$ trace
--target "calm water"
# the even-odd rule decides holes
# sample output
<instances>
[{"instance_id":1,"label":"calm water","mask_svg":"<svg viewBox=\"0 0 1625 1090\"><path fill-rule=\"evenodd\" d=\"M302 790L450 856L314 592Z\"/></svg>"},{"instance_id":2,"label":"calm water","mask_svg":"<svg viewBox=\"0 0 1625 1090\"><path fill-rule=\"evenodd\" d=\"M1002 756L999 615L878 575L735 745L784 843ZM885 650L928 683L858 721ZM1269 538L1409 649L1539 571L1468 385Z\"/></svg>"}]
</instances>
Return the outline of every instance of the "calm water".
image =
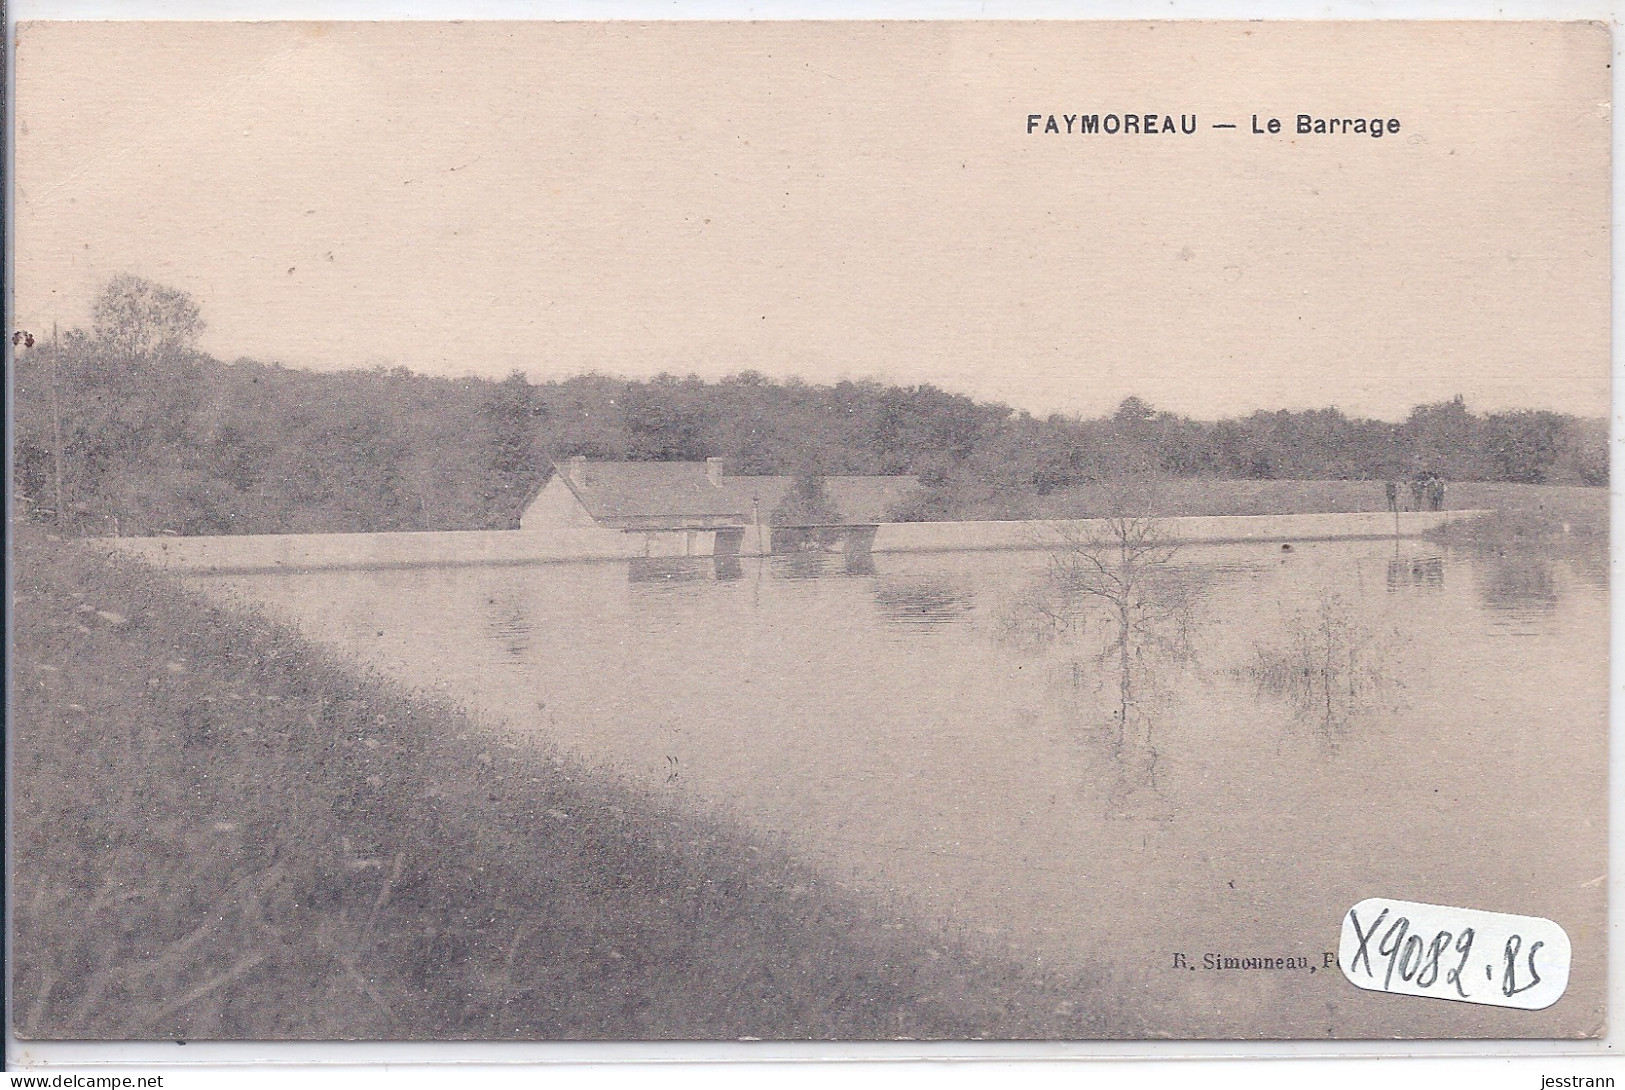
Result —
<instances>
[{"instance_id":1,"label":"calm water","mask_svg":"<svg viewBox=\"0 0 1625 1090\"><path fill-rule=\"evenodd\" d=\"M1171 1034L1327 1036L1586 1033L1601 1019L1605 846L1606 591L1598 571L1534 557L1475 557L1419 542L1187 548L1174 561L1189 607L1155 617L1133 636L1133 722L1124 727L1118 630L1104 613L1058 610L1043 553L881 556L854 572L836 555L749 561L718 571L709 561L639 569L603 564L206 578L199 585L262 604L312 635L418 686L444 689L522 734L537 733L700 803L721 802L858 889L904 898L923 915L998 937L1032 963L1104 970ZM1361 993L1334 968L1311 973L1174 971L1173 953L1309 957L1335 949L1342 912L1372 895L1550 916L1570 931L1577 959L1568 997L1540 1015Z\"/></svg>"}]
</instances>

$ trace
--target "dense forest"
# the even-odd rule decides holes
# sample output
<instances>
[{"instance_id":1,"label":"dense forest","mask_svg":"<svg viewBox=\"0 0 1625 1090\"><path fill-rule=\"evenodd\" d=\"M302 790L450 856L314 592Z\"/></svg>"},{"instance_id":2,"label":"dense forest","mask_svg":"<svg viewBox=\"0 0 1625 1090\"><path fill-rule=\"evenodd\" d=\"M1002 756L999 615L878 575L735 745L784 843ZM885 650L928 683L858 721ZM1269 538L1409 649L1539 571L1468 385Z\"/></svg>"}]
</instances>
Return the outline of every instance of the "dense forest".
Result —
<instances>
[{"instance_id":1,"label":"dense forest","mask_svg":"<svg viewBox=\"0 0 1625 1090\"><path fill-rule=\"evenodd\" d=\"M922 487L892 518L1023 517L1040 498L1079 485L1145 472L1180 478L1371 480L1434 473L1451 480L1601 485L1607 482L1607 422L1535 409L1477 415L1461 399L1419 406L1401 423L1352 418L1336 410L1258 412L1240 419L1198 422L1129 398L1107 418L1039 417L923 385L905 388L867 381L814 385L746 372L714 382L664 375L638 382L594 374L536 384L517 372L502 380L430 377L399 368L315 373L247 359L223 363L195 349L202 318L186 295L127 275L109 283L95 304L93 328L15 345L13 470L17 492L30 515L79 534L195 534L510 528L554 461L578 453L595 459L688 460L720 455L736 473L916 474Z\"/></svg>"}]
</instances>

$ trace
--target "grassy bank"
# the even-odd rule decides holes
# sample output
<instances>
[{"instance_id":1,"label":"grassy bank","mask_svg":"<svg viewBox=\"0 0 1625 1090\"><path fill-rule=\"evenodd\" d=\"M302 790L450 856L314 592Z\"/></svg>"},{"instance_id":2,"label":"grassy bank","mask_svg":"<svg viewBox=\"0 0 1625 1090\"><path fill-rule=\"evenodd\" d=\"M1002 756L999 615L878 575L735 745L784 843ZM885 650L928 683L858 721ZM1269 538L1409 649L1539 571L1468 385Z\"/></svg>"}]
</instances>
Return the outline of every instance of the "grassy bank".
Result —
<instances>
[{"instance_id":1,"label":"grassy bank","mask_svg":"<svg viewBox=\"0 0 1625 1090\"><path fill-rule=\"evenodd\" d=\"M36 1038L501 1039L1076 1037L1133 1034L1139 1027L1120 1006L1096 1005L1102 982L1038 978L968 938L932 932L895 909L863 901L722 818L682 811L547 749L502 745L467 714L367 677L264 618L224 610L158 574L26 531L15 540L15 648L11 727L14 833L13 1019L20 1036Z\"/></svg>"},{"instance_id":2,"label":"grassy bank","mask_svg":"<svg viewBox=\"0 0 1625 1090\"><path fill-rule=\"evenodd\" d=\"M1443 528L1438 535L1454 543L1504 546L1537 543L1599 544L1606 550L1609 525L1609 490L1604 488L1492 483L1463 483L1450 489L1451 507L1492 509L1496 512L1496 518L1468 521Z\"/></svg>"}]
</instances>

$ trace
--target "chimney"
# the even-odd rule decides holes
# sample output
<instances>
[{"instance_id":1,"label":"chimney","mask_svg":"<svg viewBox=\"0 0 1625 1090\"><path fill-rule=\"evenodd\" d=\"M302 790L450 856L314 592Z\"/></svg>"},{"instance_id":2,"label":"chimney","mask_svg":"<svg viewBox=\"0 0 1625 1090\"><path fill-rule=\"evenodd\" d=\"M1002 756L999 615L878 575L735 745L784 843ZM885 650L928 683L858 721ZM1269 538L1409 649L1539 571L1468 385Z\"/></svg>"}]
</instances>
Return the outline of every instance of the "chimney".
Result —
<instances>
[{"instance_id":1,"label":"chimney","mask_svg":"<svg viewBox=\"0 0 1625 1090\"><path fill-rule=\"evenodd\" d=\"M586 488L585 456L577 455L570 457L568 464L568 481L577 488Z\"/></svg>"},{"instance_id":2,"label":"chimney","mask_svg":"<svg viewBox=\"0 0 1625 1090\"><path fill-rule=\"evenodd\" d=\"M724 474L724 459L719 457L707 457L706 462L706 473L708 481L715 487L720 487Z\"/></svg>"}]
</instances>

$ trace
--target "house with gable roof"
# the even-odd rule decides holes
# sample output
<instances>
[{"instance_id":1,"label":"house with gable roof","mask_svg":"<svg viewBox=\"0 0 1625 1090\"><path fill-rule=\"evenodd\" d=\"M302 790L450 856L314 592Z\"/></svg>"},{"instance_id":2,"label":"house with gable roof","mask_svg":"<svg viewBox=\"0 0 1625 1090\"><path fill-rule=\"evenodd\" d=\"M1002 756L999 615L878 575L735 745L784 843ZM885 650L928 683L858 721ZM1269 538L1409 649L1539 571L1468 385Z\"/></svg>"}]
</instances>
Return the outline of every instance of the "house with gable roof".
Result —
<instances>
[{"instance_id":1,"label":"house with gable roof","mask_svg":"<svg viewBox=\"0 0 1625 1090\"><path fill-rule=\"evenodd\" d=\"M637 531L703 531L767 525L796 480L786 475L729 475L721 458L710 458L703 462L595 462L578 455L554 466L552 475L527 506L519 522L522 530L593 527ZM886 521L886 510L918 486L913 476L832 476L824 478L825 493L844 524L875 524Z\"/></svg>"}]
</instances>

